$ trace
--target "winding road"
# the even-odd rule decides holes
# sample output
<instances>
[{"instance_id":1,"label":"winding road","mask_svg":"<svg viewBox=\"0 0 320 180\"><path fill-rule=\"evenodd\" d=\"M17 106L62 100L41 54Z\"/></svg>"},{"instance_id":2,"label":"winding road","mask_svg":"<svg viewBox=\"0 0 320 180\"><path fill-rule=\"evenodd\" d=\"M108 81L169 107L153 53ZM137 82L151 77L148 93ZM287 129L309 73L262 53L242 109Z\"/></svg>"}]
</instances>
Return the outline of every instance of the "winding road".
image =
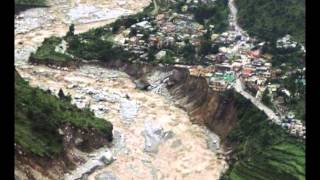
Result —
<instances>
[{"instance_id":1,"label":"winding road","mask_svg":"<svg viewBox=\"0 0 320 180\"><path fill-rule=\"evenodd\" d=\"M283 121L284 120L280 118L282 117L277 116L275 112L266 106L257 99L250 94L244 90L244 87L240 79L236 79L236 81L233 85L234 89L244 97L252 102L255 106L266 114L271 121L278 125L281 125ZM237 9L235 6L234 0L229 0L228 4L230 11L230 26L233 27L237 34L241 36L241 40L246 40L246 41L250 39L249 35L238 25L237 20ZM297 128L299 138L300 137L301 137L303 133L301 132L305 130L305 126L303 124L302 128ZM297 135L295 131L290 131L291 134L296 135ZM238 42L235 48L239 48L240 46ZM292 124L293 127L297 126L297 124Z\"/></svg>"},{"instance_id":2,"label":"winding road","mask_svg":"<svg viewBox=\"0 0 320 180\"><path fill-rule=\"evenodd\" d=\"M244 97L249 100L258 108L266 114L270 120L271 120L275 123L279 125L281 124L281 122L280 117L275 114L272 110L263 104L250 94L243 89L243 85L239 79L237 79L233 87L234 87L234 89Z\"/></svg>"},{"instance_id":3,"label":"winding road","mask_svg":"<svg viewBox=\"0 0 320 180\"><path fill-rule=\"evenodd\" d=\"M229 21L231 27L234 27L234 30L238 33L236 34L241 35L241 37L245 38L249 38L248 34L238 25L237 20L237 9L235 5L234 0L229 0L228 4L230 11L230 15L229 19L230 23Z\"/></svg>"}]
</instances>

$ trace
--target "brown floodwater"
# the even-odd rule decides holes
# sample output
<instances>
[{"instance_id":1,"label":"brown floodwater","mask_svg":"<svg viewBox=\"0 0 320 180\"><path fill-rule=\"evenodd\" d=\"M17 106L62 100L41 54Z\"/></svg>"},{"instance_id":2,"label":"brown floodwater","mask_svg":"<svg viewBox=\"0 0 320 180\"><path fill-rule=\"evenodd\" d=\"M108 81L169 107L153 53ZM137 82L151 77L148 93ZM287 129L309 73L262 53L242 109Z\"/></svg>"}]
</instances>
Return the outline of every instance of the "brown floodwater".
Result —
<instances>
[{"instance_id":1,"label":"brown floodwater","mask_svg":"<svg viewBox=\"0 0 320 180\"><path fill-rule=\"evenodd\" d=\"M98 174L106 171L110 171L121 179L218 179L221 174L227 167L226 161L218 158L216 152L208 147L207 143L210 132L205 128L191 123L187 112L175 106L174 103L155 93L137 90L129 76L123 72L92 66L85 66L75 70L64 71L42 66L27 65L26 61L30 53L38 47L45 38L53 35L62 36L66 33L71 22L76 24L76 33L85 32L91 28L98 27L115 20L117 13L134 13L141 10L150 3L150 0L126 0L126 4L115 0L61 0L48 2L52 7L32 9L20 13L20 17L15 19L15 65L22 77L29 81L31 86L49 89L56 92L61 88L72 96L75 103L75 97L82 96L83 103L104 108L108 111L97 115L113 123L115 138L113 147L108 148L116 159L113 163L91 174L88 179L93 179ZM156 152L147 152L145 148L146 142L144 134L149 126L161 129L161 133L170 132L171 136L158 142ZM96 102L93 96L84 92L87 87L109 96L114 99L100 102ZM66 175L66 179L80 175L76 170L70 174ZM92 14L86 14L86 10L92 12ZM131 116L128 121L124 116ZM107 10L112 13L103 14ZM96 15L101 15L100 20ZM130 97L128 101L126 94Z\"/></svg>"}]
</instances>

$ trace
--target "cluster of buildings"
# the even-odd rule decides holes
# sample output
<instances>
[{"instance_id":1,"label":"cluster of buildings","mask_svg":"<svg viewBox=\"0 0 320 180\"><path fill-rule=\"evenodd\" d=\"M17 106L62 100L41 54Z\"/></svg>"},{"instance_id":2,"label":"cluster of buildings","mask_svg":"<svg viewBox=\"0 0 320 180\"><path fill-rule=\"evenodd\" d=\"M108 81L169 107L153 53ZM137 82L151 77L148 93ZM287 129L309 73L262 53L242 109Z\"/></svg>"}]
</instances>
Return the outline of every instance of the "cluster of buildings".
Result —
<instances>
[{"instance_id":1,"label":"cluster of buildings","mask_svg":"<svg viewBox=\"0 0 320 180\"><path fill-rule=\"evenodd\" d=\"M297 47L298 43L294 41L292 41L292 39L290 35L287 35L277 40L276 44L277 48L293 48Z\"/></svg>"},{"instance_id":2,"label":"cluster of buildings","mask_svg":"<svg viewBox=\"0 0 320 180\"><path fill-rule=\"evenodd\" d=\"M250 89L254 89L256 93L260 89L264 89L264 87L267 83L268 79L271 78L272 65L265 59L261 57L261 53L259 49L255 50L251 50L250 46L248 47L242 47L238 43L233 46L229 47L223 47L219 48L219 53L215 55L208 55L207 58L214 62L215 70L216 71L210 79L209 82L212 86L214 90L225 90L228 84L231 84L236 78L240 78L243 84ZM230 33L231 37L235 35ZM230 39L228 35L229 40Z\"/></svg>"},{"instance_id":3,"label":"cluster of buildings","mask_svg":"<svg viewBox=\"0 0 320 180\"><path fill-rule=\"evenodd\" d=\"M198 66L174 65L189 69L191 75L204 77L207 79L209 86L212 90L221 92L232 87L237 79L240 80L245 90L253 96L260 102L265 90L269 91L271 97L281 95L290 97L292 93L282 87L278 84L271 84L270 79L278 79L282 77L283 73L280 68L272 68L270 61L271 57L261 53L261 48L264 44L263 42L256 45L252 42L255 40L241 34L241 32L234 30L230 30L220 34L213 33L210 38L213 43L219 45L218 53L207 54L202 61L208 62L208 66ZM134 53L142 60L149 61L151 48L155 53L155 59L161 59L168 54L167 49L181 49L186 45L187 41L195 47L200 47L201 43L201 39L207 31L203 26L195 22L192 15L174 13L176 12L163 12L152 18L146 18L120 33L115 39L124 47L124 50ZM292 134L297 133L302 136L304 126L298 121L291 119L289 123L285 120L281 120L282 126L289 129ZM277 42L279 46L288 47L297 46L290 41L290 37L287 36ZM174 57L176 63L179 63L179 57ZM211 30L214 32L214 25L210 25ZM271 102L275 99L271 98Z\"/></svg>"},{"instance_id":4,"label":"cluster of buildings","mask_svg":"<svg viewBox=\"0 0 320 180\"><path fill-rule=\"evenodd\" d=\"M291 113L289 113L286 117L282 119L282 121L281 125L283 128L288 129L291 134L302 137L305 139L306 128L305 127L300 120L294 119L294 115Z\"/></svg>"},{"instance_id":5,"label":"cluster of buildings","mask_svg":"<svg viewBox=\"0 0 320 180\"><path fill-rule=\"evenodd\" d=\"M151 47L159 51L165 49L170 49L171 47L182 48L186 45L185 40L189 40L190 43L194 46L200 46L200 38L206 31L203 26L194 21L192 15L181 14L169 12L165 12L160 14L159 14L154 18L146 18L142 21L132 25L131 27L124 31L115 38L124 48L124 50L129 51L136 54L142 60L148 60L148 53Z\"/></svg>"}]
</instances>

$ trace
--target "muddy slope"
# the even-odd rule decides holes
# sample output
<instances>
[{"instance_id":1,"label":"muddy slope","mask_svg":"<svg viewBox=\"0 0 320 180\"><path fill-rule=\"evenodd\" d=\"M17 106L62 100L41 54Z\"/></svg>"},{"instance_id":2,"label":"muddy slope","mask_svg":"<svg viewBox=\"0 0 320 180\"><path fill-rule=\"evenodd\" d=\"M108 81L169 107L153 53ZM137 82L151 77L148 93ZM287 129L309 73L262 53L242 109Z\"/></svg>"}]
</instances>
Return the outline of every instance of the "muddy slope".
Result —
<instances>
[{"instance_id":1,"label":"muddy slope","mask_svg":"<svg viewBox=\"0 0 320 180\"><path fill-rule=\"evenodd\" d=\"M93 130L83 130L76 128L69 124L65 124L59 128L59 132L63 137L63 143L64 149L62 153L51 158L47 157L40 157L24 151L20 146L16 145L15 148L15 175L16 179L64 179L64 174L80 165L81 163L85 162L87 157L84 154L84 152L92 151L110 143L107 138Z\"/></svg>"}]
</instances>

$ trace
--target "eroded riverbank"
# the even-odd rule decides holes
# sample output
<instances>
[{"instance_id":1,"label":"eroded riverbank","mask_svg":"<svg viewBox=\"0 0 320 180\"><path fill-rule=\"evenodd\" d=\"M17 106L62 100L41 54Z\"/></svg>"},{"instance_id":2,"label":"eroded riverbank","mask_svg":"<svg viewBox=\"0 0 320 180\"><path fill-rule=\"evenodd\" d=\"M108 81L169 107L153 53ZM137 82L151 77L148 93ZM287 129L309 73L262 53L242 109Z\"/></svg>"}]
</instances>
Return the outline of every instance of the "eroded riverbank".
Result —
<instances>
[{"instance_id":1,"label":"eroded riverbank","mask_svg":"<svg viewBox=\"0 0 320 180\"><path fill-rule=\"evenodd\" d=\"M79 69L71 71L66 71L56 70L43 66L35 66L28 65L17 68L22 77L27 78L32 86L38 86L44 89L50 89L57 93L60 88L73 97L73 103L78 99L82 99L82 103L89 104L91 108L102 107L107 110L103 112L96 110L100 117L106 118L113 123L115 136L114 145L110 150L116 159L113 163L97 171L88 177L93 180L95 176L105 171L109 171L121 179L200 179L204 178L214 179L218 179L221 174L227 167L227 163L222 159L218 159L217 154L212 147L208 145L207 141L213 141L210 137L210 132L206 128L191 123L189 117L185 111L175 106L163 97L155 93L142 91L135 89L135 85L126 73L102 68L94 66L84 66ZM127 112L128 108L135 108L131 106L136 106L137 111ZM100 95L106 98L96 98Z\"/></svg>"},{"instance_id":2,"label":"eroded riverbank","mask_svg":"<svg viewBox=\"0 0 320 180\"><path fill-rule=\"evenodd\" d=\"M26 63L30 53L35 51L45 38L53 35L62 37L67 31L70 23L75 23L75 29L76 33L84 32L92 28L98 27L111 22L122 15L139 11L150 3L150 0L138 1L133 0L119 1L105 1L95 0L87 1L62 0L58 1L49 1L50 8L35 8L20 13L15 19L15 65L22 77L29 81L31 85L56 92L61 88L67 93L71 94L74 103L82 109L86 104L95 112L96 116L106 118L114 124L114 139L112 148L102 148L91 154L87 155L87 162L65 176L65 179L76 179L89 171L95 164L99 164L104 168L94 171L88 178L93 180L97 176L104 178L113 176L123 179L217 179L227 168L226 160L218 158L216 151L219 146L219 140L217 136L202 126L192 124L186 111L176 107L173 102L153 92L142 91L135 89L135 85L126 73L92 66L85 66L79 69L67 71L58 70L43 66L33 66ZM106 167L96 160L109 151L116 160Z\"/></svg>"}]
</instances>

